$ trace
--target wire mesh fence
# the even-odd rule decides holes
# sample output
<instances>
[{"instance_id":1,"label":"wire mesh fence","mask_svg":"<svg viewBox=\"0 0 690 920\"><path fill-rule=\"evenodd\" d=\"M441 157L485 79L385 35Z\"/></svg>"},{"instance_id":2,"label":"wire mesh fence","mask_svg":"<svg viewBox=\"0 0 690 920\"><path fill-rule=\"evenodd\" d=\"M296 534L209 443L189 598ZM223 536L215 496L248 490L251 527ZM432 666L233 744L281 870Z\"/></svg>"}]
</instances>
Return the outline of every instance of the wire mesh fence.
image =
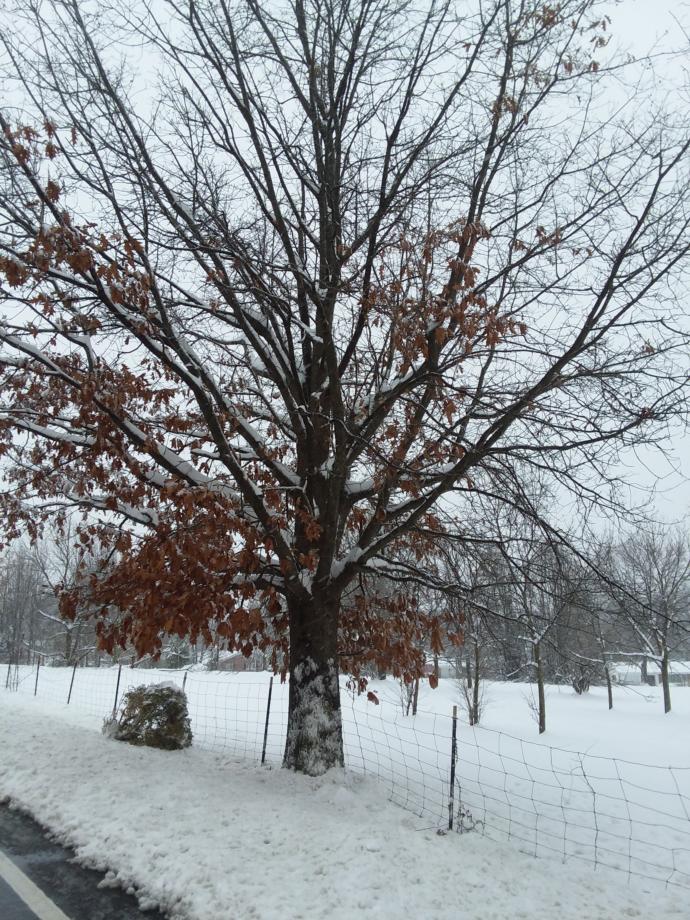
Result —
<instances>
[{"instance_id":1,"label":"wire mesh fence","mask_svg":"<svg viewBox=\"0 0 690 920\"><path fill-rule=\"evenodd\" d=\"M554 854L565 860L578 859L598 867L612 868L636 876L690 888L690 767L655 766L552 747L484 729L465 728L456 768L460 829L476 828L493 839L509 838L520 844L520 848L537 856Z\"/></svg>"},{"instance_id":2,"label":"wire mesh fence","mask_svg":"<svg viewBox=\"0 0 690 920\"><path fill-rule=\"evenodd\" d=\"M510 840L527 853L583 862L690 890L690 767L655 766L548 746L489 729L456 723L457 739L451 796L453 716L423 711L409 717L389 699L374 707L364 696L352 696L343 688L343 735L347 768L377 778L393 802L417 815L427 827L477 832L495 840ZM115 668L40 668L12 665L2 683L6 691L70 706L102 718L108 717L130 687L171 680L186 690L195 746L273 765L281 764L287 725L288 687L264 673L234 673L217 671Z\"/></svg>"}]
</instances>

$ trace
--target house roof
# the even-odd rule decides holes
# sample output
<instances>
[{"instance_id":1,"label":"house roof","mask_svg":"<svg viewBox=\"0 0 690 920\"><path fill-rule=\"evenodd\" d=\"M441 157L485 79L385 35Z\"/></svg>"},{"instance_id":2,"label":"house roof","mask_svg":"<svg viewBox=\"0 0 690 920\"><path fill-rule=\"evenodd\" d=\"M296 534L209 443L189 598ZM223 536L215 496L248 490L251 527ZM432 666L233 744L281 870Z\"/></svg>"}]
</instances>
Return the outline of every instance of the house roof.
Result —
<instances>
[{"instance_id":1,"label":"house roof","mask_svg":"<svg viewBox=\"0 0 690 920\"><path fill-rule=\"evenodd\" d=\"M632 662L615 662L614 667L615 673L620 678L630 675L638 676L642 667L639 661ZM690 675L690 661L676 660L669 660L669 670L671 674L678 675ZM647 664L647 675L659 675L661 670L659 662L648 659Z\"/></svg>"}]
</instances>

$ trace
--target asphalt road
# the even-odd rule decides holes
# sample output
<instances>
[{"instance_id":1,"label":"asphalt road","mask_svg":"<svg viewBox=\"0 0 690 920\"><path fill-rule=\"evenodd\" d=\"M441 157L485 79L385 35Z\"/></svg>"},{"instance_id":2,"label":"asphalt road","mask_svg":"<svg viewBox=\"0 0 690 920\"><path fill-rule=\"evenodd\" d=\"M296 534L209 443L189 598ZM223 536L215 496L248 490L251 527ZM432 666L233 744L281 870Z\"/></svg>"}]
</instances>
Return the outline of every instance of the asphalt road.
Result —
<instances>
[{"instance_id":1,"label":"asphalt road","mask_svg":"<svg viewBox=\"0 0 690 920\"><path fill-rule=\"evenodd\" d=\"M103 876L97 872L82 868L71 862L73 852L48 840L39 826L29 818L4 806L0 806L0 920L143 920L162 920L163 916L159 911L140 911L134 898L119 890L97 888Z\"/></svg>"}]
</instances>

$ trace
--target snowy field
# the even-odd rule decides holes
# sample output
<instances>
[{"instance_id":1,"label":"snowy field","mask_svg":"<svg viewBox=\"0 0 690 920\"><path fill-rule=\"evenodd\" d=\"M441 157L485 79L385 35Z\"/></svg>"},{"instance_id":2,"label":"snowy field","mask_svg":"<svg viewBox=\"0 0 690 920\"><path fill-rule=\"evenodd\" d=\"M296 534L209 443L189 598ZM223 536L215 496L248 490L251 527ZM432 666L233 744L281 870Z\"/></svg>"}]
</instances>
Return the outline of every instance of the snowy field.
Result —
<instances>
[{"instance_id":1,"label":"snowy field","mask_svg":"<svg viewBox=\"0 0 690 920\"><path fill-rule=\"evenodd\" d=\"M586 867L603 868L611 886L624 884L627 878L663 893L662 882L670 882L665 894L672 917L674 898L687 903L690 879L690 690L679 688L673 694L674 712L664 717L659 690L652 688L616 689L614 711L607 710L605 691L597 688L579 697L568 687L548 688L548 732L539 738L529 705L530 686L522 684L489 684L486 690L482 728L470 729L460 711L454 811L455 829L474 831L462 835L463 847L505 847ZM453 703L459 703L460 693L454 681L442 680L437 691L423 686L416 718L403 716L398 684L389 680L371 683L381 700L379 707L343 692L346 757L351 772L377 778L378 795L406 808L421 834L447 827ZM238 759L248 765L261 759L270 675L190 671L185 678L197 749ZM0 703L40 714L47 703L58 704L53 711L95 729L113 709L118 669L77 669L68 710L66 704L72 672L64 669L41 668L35 701L35 670L19 668L16 692L2 691ZM287 688L274 679L266 749L266 764L280 764L285 729ZM170 679L182 685L185 672L122 668L119 695L136 684ZM554 863L540 862L541 872L550 873ZM269 783L282 774L271 771ZM362 787L372 796L372 785Z\"/></svg>"},{"instance_id":2,"label":"snowy field","mask_svg":"<svg viewBox=\"0 0 690 920\"><path fill-rule=\"evenodd\" d=\"M250 763L246 758L194 748L179 753L129 747L101 736L93 716L80 709L0 692L0 796L32 814L60 840L75 847L78 861L107 873L103 883L133 890L144 907L160 904L175 920L341 920L392 920L401 916L446 920L609 920L654 916L666 920L686 920L688 892L635 879L622 886L611 873L525 857L508 843L495 842L475 833L438 835L417 818L387 802L378 782L352 772L333 771L325 778L313 779Z\"/></svg>"}]
</instances>

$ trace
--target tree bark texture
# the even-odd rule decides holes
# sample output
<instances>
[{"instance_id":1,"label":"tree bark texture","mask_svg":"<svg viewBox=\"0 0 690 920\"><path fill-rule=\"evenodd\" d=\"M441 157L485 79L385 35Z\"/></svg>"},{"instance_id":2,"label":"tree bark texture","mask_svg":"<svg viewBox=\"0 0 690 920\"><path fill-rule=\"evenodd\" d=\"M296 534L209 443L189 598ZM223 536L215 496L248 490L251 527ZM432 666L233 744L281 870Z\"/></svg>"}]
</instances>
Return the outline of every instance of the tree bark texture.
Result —
<instances>
[{"instance_id":1,"label":"tree bark texture","mask_svg":"<svg viewBox=\"0 0 690 920\"><path fill-rule=\"evenodd\" d=\"M545 733L546 727L546 720L545 699L544 680L540 643L536 642L533 647L533 651L536 674L538 697L538 720L539 734Z\"/></svg>"},{"instance_id":2,"label":"tree bark texture","mask_svg":"<svg viewBox=\"0 0 690 920\"><path fill-rule=\"evenodd\" d=\"M475 639L474 646L474 673L473 690L472 707L471 724L475 725L479 724L480 718L480 701L479 697L480 683L480 678L479 674L480 666L480 651L479 644Z\"/></svg>"},{"instance_id":3,"label":"tree bark texture","mask_svg":"<svg viewBox=\"0 0 690 920\"><path fill-rule=\"evenodd\" d=\"M285 767L314 776L321 775L331 768L344 766L344 761L337 650L338 602L314 599L307 602L290 601L288 606L290 639L288 729L283 763Z\"/></svg>"},{"instance_id":4,"label":"tree bark texture","mask_svg":"<svg viewBox=\"0 0 690 920\"><path fill-rule=\"evenodd\" d=\"M611 677L610 670L607 662L604 669L607 689L608 705L608 709L611 710L613 709L613 703L612 682Z\"/></svg>"},{"instance_id":5,"label":"tree bark texture","mask_svg":"<svg viewBox=\"0 0 690 920\"><path fill-rule=\"evenodd\" d=\"M669 676L669 658L668 649L665 649L663 655L661 663L661 679L663 690L664 710L666 714L671 711L671 702Z\"/></svg>"}]
</instances>

